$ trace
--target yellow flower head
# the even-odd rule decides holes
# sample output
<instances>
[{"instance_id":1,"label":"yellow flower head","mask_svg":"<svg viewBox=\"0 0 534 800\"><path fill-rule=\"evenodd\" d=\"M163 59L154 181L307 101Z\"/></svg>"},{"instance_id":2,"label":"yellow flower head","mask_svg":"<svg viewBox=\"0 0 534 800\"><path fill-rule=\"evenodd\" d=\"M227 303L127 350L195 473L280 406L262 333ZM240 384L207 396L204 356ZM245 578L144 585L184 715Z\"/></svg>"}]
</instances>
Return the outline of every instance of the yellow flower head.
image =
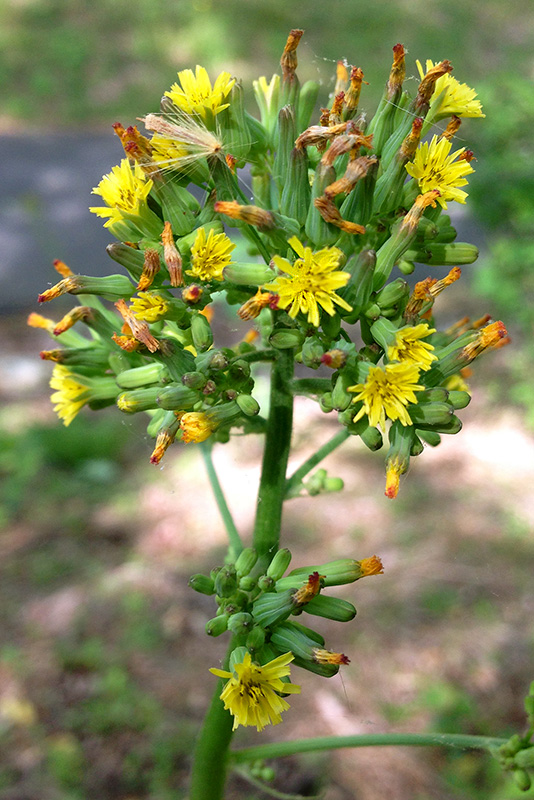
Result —
<instances>
[{"instance_id":1,"label":"yellow flower head","mask_svg":"<svg viewBox=\"0 0 534 800\"><path fill-rule=\"evenodd\" d=\"M223 269L231 262L231 253L235 246L226 234L222 233L217 234L211 229L207 237L204 227L198 229L196 238L191 250L191 268L188 274L205 281L214 280L223 281Z\"/></svg>"},{"instance_id":2,"label":"yellow flower head","mask_svg":"<svg viewBox=\"0 0 534 800\"><path fill-rule=\"evenodd\" d=\"M451 142L444 138L439 139L435 135L431 141L422 143L417 149L413 161L405 165L408 174L417 180L422 193L437 189L441 194L435 199L446 210L448 200L453 200L465 204L466 192L458 188L468 183L465 177L474 171L469 162L461 157L465 151L465 147L450 154Z\"/></svg>"},{"instance_id":3,"label":"yellow flower head","mask_svg":"<svg viewBox=\"0 0 534 800\"><path fill-rule=\"evenodd\" d=\"M55 403L54 410L63 421L65 426L69 425L77 414L90 398L90 390L89 386L81 382L81 376L76 375L63 365L57 364L54 368L50 382L50 388L57 390L51 396L51 401Z\"/></svg>"},{"instance_id":4,"label":"yellow flower head","mask_svg":"<svg viewBox=\"0 0 534 800\"><path fill-rule=\"evenodd\" d=\"M234 664L234 672L211 668L210 672L220 677L229 679L220 696L224 706L234 717L233 730L240 725L247 726L255 725L259 732L268 724L277 724L281 722L281 713L289 708L289 704L278 693L295 694L300 693L300 686L285 682L280 679L290 674L289 664L294 658L292 652L282 655L262 666L252 664L250 653L246 653L242 662Z\"/></svg>"},{"instance_id":5,"label":"yellow flower head","mask_svg":"<svg viewBox=\"0 0 534 800\"><path fill-rule=\"evenodd\" d=\"M177 73L180 84L174 83L169 91L165 92L166 96L170 98L174 104L188 114L197 114L205 120L208 109L215 116L230 105L224 101L235 83L235 79L231 79L230 73L222 71L216 79L212 89L208 74L205 68L197 65L195 73L188 68Z\"/></svg>"},{"instance_id":6,"label":"yellow flower head","mask_svg":"<svg viewBox=\"0 0 534 800\"><path fill-rule=\"evenodd\" d=\"M366 382L347 388L350 392L358 392L353 402L362 401L363 405L354 418L354 423L367 414L370 427L380 427L384 433L386 417L393 421L397 419L405 426L411 425L412 421L406 407L410 403L417 403L415 392L425 388L417 383L419 375L419 367L413 364L405 363L387 364L384 368L371 366Z\"/></svg>"},{"instance_id":7,"label":"yellow flower head","mask_svg":"<svg viewBox=\"0 0 534 800\"><path fill-rule=\"evenodd\" d=\"M203 412L188 412L183 414L180 420L180 426L182 433L182 441L186 443L199 443L209 438L216 427L213 422L207 414Z\"/></svg>"},{"instance_id":8,"label":"yellow flower head","mask_svg":"<svg viewBox=\"0 0 534 800\"><path fill-rule=\"evenodd\" d=\"M90 211L101 217L111 218L105 223L105 227L123 219L123 212L138 214L141 204L145 203L153 184L152 180L148 179L138 163L131 165L129 159L124 158L119 166L115 166L109 174L105 175L99 185L93 189L92 193L102 196L107 207L90 207Z\"/></svg>"},{"instance_id":9,"label":"yellow flower head","mask_svg":"<svg viewBox=\"0 0 534 800\"><path fill-rule=\"evenodd\" d=\"M429 327L425 322L415 326L407 326L397 331L394 344L388 347L387 354L389 361L398 361L407 364L413 364L418 366L420 370L426 371L430 368L432 361L436 360L437 356L433 354L434 347L429 343L420 341L437 330Z\"/></svg>"},{"instance_id":10,"label":"yellow flower head","mask_svg":"<svg viewBox=\"0 0 534 800\"><path fill-rule=\"evenodd\" d=\"M288 276L279 276L267 284L263 288L279 295L278 307L285 309L289 307L289 316L295 318L299 312L306 314L309 322L316 327L320 325L319 305L331 316L335 315L334 303L348 311L352 310L351 306L336 294L336 290L346 285L350 277L350 273L339 270L339 263L343 252L335 247L327 247L313 253L311 248L305 246L295 237L291 237L289 244L299 256L292 264L282 257L275 255L273 260L278 269Z\"/></svg>"},{"instance_id":11,"label":"yellow flower head","mask_svg":"<svg viewBox=\"0 0 534 800\"><path fill-rule=\"evenodd\" d=\"M168 300L160 295L150 292L140 291L137 296L132 299L130 309L136 319L151 323L157 322L165 317L170 308Z\"/></svg>"},{"instance_id":12,"label":"yellow flower head","mask_svg":"<svg viewBox=\"0 0 534 800\"><path fill-rule=\"evenodd\" d=\"M483 113L481 104L477 97L476 91L464 83L460 82L449 74L445 74L436 81L435 88L431 99L431 103L437 102L438 104L431 113L434 120L438 120L453 115L460 117L473 118L486 117ZM421 64L417 59L416 63L421 79L426 75ZM435 66L431 60L426 60L426 68L427 72Z\"/></svg>"}]
</instances>

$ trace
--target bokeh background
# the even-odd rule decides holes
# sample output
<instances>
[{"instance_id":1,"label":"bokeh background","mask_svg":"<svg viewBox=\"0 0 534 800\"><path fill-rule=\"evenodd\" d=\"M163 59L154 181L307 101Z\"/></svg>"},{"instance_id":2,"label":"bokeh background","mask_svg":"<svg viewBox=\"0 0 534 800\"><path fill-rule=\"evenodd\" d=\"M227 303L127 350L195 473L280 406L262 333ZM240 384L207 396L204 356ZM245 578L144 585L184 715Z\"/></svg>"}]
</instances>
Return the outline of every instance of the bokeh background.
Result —
<instances>
[{"instance_id":1,"label":"bokeh background","mask_svg":"<svg viewBox=\"0 0 534 800\"><path fill-rule=\"evenodd\" d=\"M179 69L203 63L212 76L225 69L249 82L276 70L288 30L298 26L306 30L299 48L299 76L321 80L323 105L331 91L338 57L363 68L367 82L360 104L372 113L389 72L392 45L401 41L408 50L408 75L416 78L415 59L451 59L457 79L477 88L487 119L465 121L458 142L474 149L477 159L466 208L454 210L460 237L478 244L482 256L439 301L440 323L487 312L506 321L514 343L476 364L472 405L462 414L465 430L415 461L395 503L383 497L383 458L351 442L326 462L329 472L345 478L345 493L288 502L284 531L296 565L345 556L382 555L386 572L343 592L360 608L355 623L324 630L332 647L350 655L352 665L331 681L298 674L303 689L281 726L263 733L239 730L240 744L315 734L438 730L504 736L523 727L522 699L534 674L534 531L534 385L534 14L531 0L398 0L303 2L280 0L0 0L0 163L3 190L0 199L0 554L0 799L5 800L167 800L184 798L191 745L213 686L207 667L218 664L226 642L205 640L204 623L213 613L210 600L187 589L188 576L221 562L225 540L196 449L175 445L158 469L147 464L152 447L142 421L112 410L82 413L67 430L56 421L48 399L50 367L37 357L50 340L24 324L39 292L57 280L50 261L60 257L79 273L104 274L109 270L102 222L88 212L91 188L123 157L111 123L130 124L157 105ZM465 800L509 800L521 796L489 758L473 752L387 748L279 761L274 788L308 797L323 792L326 800ZM261 442L236 438L213 454L238 525L245 537L250 532ZM334 432L336 422L303 400L297 407L293 467ZM230 783L227 797L254 800L267 796L238 777ZM44 312L58 319L72 304L63 297Z\"/></svg>"}]
</instances>

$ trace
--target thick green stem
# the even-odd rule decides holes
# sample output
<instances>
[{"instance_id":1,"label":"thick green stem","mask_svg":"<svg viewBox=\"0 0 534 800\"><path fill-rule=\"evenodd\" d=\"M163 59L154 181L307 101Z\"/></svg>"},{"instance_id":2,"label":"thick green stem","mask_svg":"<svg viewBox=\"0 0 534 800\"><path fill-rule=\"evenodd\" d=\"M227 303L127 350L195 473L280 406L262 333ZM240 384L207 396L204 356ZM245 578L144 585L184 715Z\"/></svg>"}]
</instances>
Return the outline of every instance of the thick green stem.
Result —
<instances>
[{"instance_id":1,"label":"thick green stem","mask_svg":"<svg viewBox=\"0 0 534 800\"><path fill-rule=\"evenodd\" d=\"M260 565L265 568L278 548L282 515L282 509L285 493L285 480L291 440L293 411L293 398L289 385L293 375L294 361L293 350L280 350L277 359L272 366L271 381L270 407L258 497L256 519L252 545L258 550Z\"/></svg>"},{"instance_id":2,"label":"thick green stem","mask_svg":"<svg viewBox=\"0 0 534 800\"><path fill-rule=\"evenodd\" d=\"M463 749L490 749L504 744L507 740L499 738L458 734L443 734L439 733L419 734L400 733L398 734L380 734L321 737L261 745L240 749L232 752L230 757L232 763L240 763L263 759L287 756L299 753L330 750L332 749L376 746L442 746Z\"/></svg>"},{"instance_id":3,"label":"thick green stem","mask_svg":"<svg viewBox=\"0 0 534 800\"><path fill-rule=\"evenodd\" d=\"M288 386L293 374L293 351L281 351L272 367L271 398L258 500L253 542L265 566L269 562L270 554L278 548L287 464L290 446L292 427L293 398ZM233 721L230 713L225 711L220 696L224 682L219 681L195 747L189 800L223 800L224 788ZM227 508L214 471L208 448L202 449L219 508L224 519L223 508ZM230 527L225 519L232 547L236 547L238 539L241 548L241 542L232 521ZM235 644L231 643L227 660ZM232 525L235 533L231 533Z\"/></svg>"},{"instance_id":4,"label":"thick green stem","mask_svg":"<svg viewBox=\"0 0 534 800\"><path fill-rule=\"evenodd\" d=\"M292 489L299 485L303 478L319 463L328 455L349 438L350 434L346 429L342 429L337 433L326 443L307 459L286 481L286 496L290 495Z\"/></svg>"},{"instance_id":5,"label":"thick green stem","mask_svg":"<svg viewBox=\"0 0 534 800\"><path fill-rule=\"evenodd\" d=\"M211 453L212 449L210 444L203 442L200 446L206 469L215 500L229 538L232 557L236 558L243 549L243 545L228 506L214 466Z\"/></svg>"},{"instance_id":6,"label":"thick green stem","mask_svg":"<svg viewBox=\"0 0 534 800\"><path fill-rule=\"evenodd\" d=\"M220 695L224 684L223 680L219 679L209 708L207 712L195 746L189 800L223 800L229 750L232 734L233 719L231 714L225 710ZM227 668L228 658L234 643L230 645L224 667Z\"/></svg>"}]
</instances>

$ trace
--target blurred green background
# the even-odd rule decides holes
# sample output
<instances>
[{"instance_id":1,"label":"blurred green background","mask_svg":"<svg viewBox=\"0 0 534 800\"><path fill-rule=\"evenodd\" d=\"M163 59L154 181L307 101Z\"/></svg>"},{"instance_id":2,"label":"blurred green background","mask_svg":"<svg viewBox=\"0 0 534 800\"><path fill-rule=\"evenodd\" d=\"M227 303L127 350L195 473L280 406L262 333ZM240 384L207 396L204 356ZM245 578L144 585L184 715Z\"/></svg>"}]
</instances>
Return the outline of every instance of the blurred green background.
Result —
<instances>
[{"instance_id":1,"label":"blurred green background","mask_svg":"<svg viewBox=\"0 0 534 800\"><path fill-rule=\"evenodd\" d=\"M288 512L289 541L297 564L323 557L326 529L331 556L382 554L387 574L361 590L358 621L338 645L354 659L343 685L304 679L303 693L272 738L307 735L310 715L323 733L434 730L505 735L522 726L522 698L534 673L532 571L534 564L532 485L533 474L534 372L534 14L531 0L448 0L387 0L317 3L247 0L94 0L90 1L2 0L0 7L1 132L37 141L45 132L99 133L119 118L126 125L155 108L179 69L201 63L213 76L223 69L242 78L246 88L254 77L276 71L288 30L297 26L306 30L299 48L299 77L320 79L325 104L339 57L363 68L367 82L360 104L372 113L389 72L393 44L406 45L408 76L416 76L415 59L451 59L456 77L478 90L487 119L464 121L458 145L472 147L477 159L466 212L482 257L450 292L446 314L502 317L511 331L513 346L486 357L473 380L474 399L459 437L422 456L393 504L383 497L383 459L349 447L327 465L346 479L344 496L291 502ZM212 613L209 600L189 595L187 576L220 560L223 539L195 451L175 447L158 471L147 464L151 448L141 420L125 418L116 411L80 415L67 430L55 422L48 399L47 369L30 378L24 371L48 340L13 316L1 319L0 503L2 567L0 657L0 798L7 800L169 800L184 797L190 744L212 688L206 669L218 662L221 646L207 663L203 624ZM387 793L399 800L509 800L520 796L491 761L475 753L401 752L341 754L328 761L282 762L276 786L305 795L317 793L328 773L327 800L377 800ZM244 451L236 442L218 455L229 498L242 529L247 532L259 442ZM314 435L321 442L330 435L329 420L314 418L306 405L300 413L295 440L297 454L307 455ZM227 796L252 800L262 793L236 780ZM368 775L365 785L354 785L354 773ZM332 533L331 518L342 520Z\"/></svg>"}]
</instances>

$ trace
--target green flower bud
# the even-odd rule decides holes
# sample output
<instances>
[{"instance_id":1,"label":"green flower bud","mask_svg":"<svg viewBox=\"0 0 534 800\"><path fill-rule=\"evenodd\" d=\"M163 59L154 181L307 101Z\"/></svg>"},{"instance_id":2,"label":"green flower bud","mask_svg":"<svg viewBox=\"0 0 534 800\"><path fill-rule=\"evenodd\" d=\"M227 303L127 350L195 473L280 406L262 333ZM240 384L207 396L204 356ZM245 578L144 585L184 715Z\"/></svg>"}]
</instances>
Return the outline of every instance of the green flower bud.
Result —
<instances>
[{"instance_id":1,"label":"green flower bud","mask_svg":"<svg viewBox=\"0 0 534 800\"><path fill-rule=\"evenodd\" d=\"M244 612L237 612L229 617L227 629L236 635L244 635L249 633L253 624L253 619L250 613Z\"/></svg>"},{"instance_id":2,"label":"green flower bud","mask_svg":"<svg viewBox=\"0 0 534 800\"><path fill-rule=\"evenodd\" d=\"M235 562L235 567L238 578L241 578L248 575L256 563L258 556L256 549L252 547L247 547L241 551Z\"/></svg>"},{"instance_id":3,"label":"green flower bud","mask_svg":"<svg viewBox=\"0 0 534 800\"><path fill-rule=\"evenodd\" d=\"M278 116L278 123L275 132L275 155L272 173L274 180L280 192L289 180L289 170L290 156L297 136L294 107L287 105L280 109Z\"/></svg>"},{"instance_id":4,"label":"green flower bud","mask_svg":"<svg viewBox=\"0 0 534 800\"><path fill-rule=\"evenodd\" d=\"M339 411L345 411L351 405L354 395L347 391L348 387L354 384L353 376L344 371L339 373L336 378L333 390L331 394L333 408Z\"/></svg>"},{"instance_id":5,"label":"green flower bud","mask_svg":"<svg viewBox=\"0 0 534 800\"><path fill-rule=\"evenodd\" d=\"M196 371L192 371L184 374L181 379L184 386L190 389L196 389L200 390L204 388L206 384L206 377L203 373Z\"/></svg>"},{"instance_id":6,"label":"green flower bud","mask_svg":"<svg viewBox=\"0 0 534 800\"><path fill-rule=\"evenodd\" d=\"M199 400L201 396L198 392L181 384L175 383L163 388L157 389L157 405L161 408L168 410L180 410L191 409Z\"/></svg>"},{"instance_id":7,"label":"green flower bud","mask_svg":"<svg viewBox=\"0 0 534 800\"><path fill-rule=\"evenodd\" d=\"M191 320L191 330L193 345L198 352L203 352L209 350L213 343L213 333L208 319L202 313L193 313Z\"/></svg>"},{"instance_id":8,"label":"green flower bud","mask_svg":"<svg viewBox=\"0 0 534 800\"><path fill-rule=\"evenodd\" d=\"M346 622L351 620L355 617L357 612L355 607L349 602L340 598L327 596L320 594L313 598L304 606L304 610L308 613L318 616L341 622Z\"/></svg>"},{"instance_id":9,"label":"green flower bud","mask_svg":"<svg viewBox=\"0 0 534 800\"><path fill-rule=\"evenodd\" d=\"M269 342L273 348L282 350L295 348L301 346L305 338L302 332L294 328L275 328L269 338Z\"/></svg>"},{"instance_id":10,"label":"green flower bud","mask_svg":"<svg viewBox=\"0 0 534 800\"><path fill-rule=\"evenodd\" d=\"M152 412L152 417L147 427L147 433L149 437L156 438L161 428L171 424L176 418L173 412L169 412L159 408L158 411Z\"/></svg>"},{"instance_id":11,"label":"green flower bud","mask_svg":"<svg viewBox=\"0 0 534 800\"><path fill-rule=\"evenodd\" d=\"M218 596L223 597L230 597L235 591L237 587L236 568L232 566L224 566L217 574L214 581L215 589Z\"/></svg>"},{"instance_id":12,"label":"green flower bud","mask_svg":"<svg viewBox=\"0 0 534 800\"><path fill-rule=\"evenodd\" d=\"M247 416L255 416L259 413L260 409L259 403L250 395L246 394L239 394L236 398L236 402L242 412Z\"/></svg>"},{"instance_id":13,"label":"green flower bud","mask_svg":"<svg viewBox=\"0 0 534 800\"><path fill-rule=\"evenodd\" d=\"M333 404L332 392L325 392L319 399L319 404L320 408L324 413L328 413L332 411L334 407Z\"/></svg>"},{"instance_id":14,"label":"green flower bud","mask_svg":"<svg viewBox=\"0 0 534 800\"><path fill-rule=\"evenodd\" d=\"M382 563L378 557L374 556L359 561L348 559L341 559L319 565L306 566L294 569L289 575L277 581L276 591L284 591L291 587L299 586L306 582L309 574L317 571L323 578L325 587L348 584L367 576L382 574Z\"/></svg>"},{"instance_id":15,"label":"green flower bud","mask_svg":"<svg viewBox=\"0 0 534 800\"><path fill-rule=\"evenodd\" d=\"M383 287L375 296L375 301L381 310L397 306L408 298L410 291L408 284L403 278L397 278L397 279Z\"/></svg>"},{"instance_id":16,"label":"green flower bud","mask_svg":"<svg viewBox=\"0 0 534 800\"><path fill-rule=\"evenodd\" d=\"M303 364L312 369L318 369L321 365L322 361L321 360L325 350L324 346L318 338L314 336L305 339L302 347L302 351L301 355Z\"/></svg>"},{"instance_id":17,"label":"green flower bud","mask_svg":"<svg viewBox=\"0 0 534 800\"><path fill-rule=\"evenodd\" d=\"M137 389L130 391L124 392L118 396L116 402L119 409L126 413L136 413L157 408L157 398L160 388L158 387L149 387L151 388Z\"/></svg>"},{"instance_id":18,"label":"green flower bud","mask_svg":"<svg viewBox=\"0 0 534 800\"><path fill-rule=\"evenodd\" d=\"M130 274L133 279L138 282L142 274L144 266L144 251L127 245L120 242L116 242L107 246L106 251L111 258L125 268Z\"/></svg>"},{"instance_id":19,"label":"green flower bud","mask_svg":"<svg viewBox=\"0 0 534 800\"><path fill-rule=\"evenodd\" d=\"M271 577L266 575L263 575L258 578L258 588L263 591L270 591L275 585L275 581Z\"/></svg>"},{"instance_id":20,"label":"green flower bud","mask_svg":"<svg viewBox=\"0 0 534 800\"><path fill-rule=\"evenodd\" d=\"M471 243L455 242L446 244L431 242L426 245L424 249L418 250L409 250L404 253L404 257L409 260L419 263L433 265L454 266L474 263L478 257L479 252L477 247Z\"/></svg>"},{"instance_id":21,"label":"green flower bud","mask_svg":"<svg viewBox=\"0 0 534 800\"><path fill-rule=\"evenodd\" d=\"M287 618L295 607L292 595L294 590L289 589L284 592L269 592L262 595L254 601L252 612L255 622L259 625L265 628L270 626Z\"/></svg>"},{"instance_id":22,"label":"green flower bud","mask_svg":"<svg viewBox=\"0 0 534 800\"><path fill-rule=\"evenodd\" d=\"M309 80L304 83L300 89L298 108L298 130L303 131L309 126L316 104L320 86L317 81Z\"/></svg>"},{"instance_id":23,"label":"green flower bud","mask_svg":"<svg viewBox=\"0 0 534 800\"><path fill-rule=\"evenodd\" d=\"M433 387L418 393L417 398L418 404L441 402L449 402L449 392L443 387Z\"/></svg>"},{"instance_id":24,"label":"green flower bud","mask_svg":"<svg viewBox=\"0 0 534 800\"><path fill-rule=\"evenodd\" d=\"M431 430L438 433L456 434L460 432L462 428L462 423L459 418L452 414L449 418L449 421L440 423L436 422L431 425L422 423L417 423L418 432L421 431Z\"/></svg>"},{"instance_id":25,"label":"green flower bud","mask_svg":"<svg viewBox=\"0 0 534 800\"><path fill-rule=\"evenodd\" d=\"M319 210L314 204L314 200L324 195L325 189L336 180L336 176L335 169L331 166L319 162L315 172L315 176L312 191L311 200L305 225L305 231L306 235L317 248L328 246L333 244L339 237L339 229L324 220Z\"/></svg>"},{"instance_id":26,"label":"green flower bud","mask_svg":"<svg viewBox=\"0 0 534 800\"><path fill-rule=\"evenodd\" d=\"M147 384L164 382L169 375L164 365L160 363L152 363L131 369L125 370L119 373L116 378L116 382L120 387L125 389L141 387Z\"/></svg>"},{"instance_id":27,"label":"green flower bud","mask_svg":"<svg viewBox=\"0 0 534 800\"><path fill-rule=\"evenodd\" d=\"M519 750L515 756L514 760L517 765L522 768L527 769L534 769L534 746L529 747L524 749Z\"/></svg>"},{"instance_id":28,"label":"green flower bud","mask_svg":"<svg viewBox=\"0 0 534 800\"><path fill-rule=\"evenodd\" d=\"M279 549L271 561L267 570L266 574L276 582L280 578L281 578L289 566L292 558L291 552L287 548Z\"/></svg>"},{"instance_id":29,"label":"green flower bud","mask_svg":"<svg viewBox=\"0 0 534 800\"><path fill-rule=\"evenodd\" d=\"M246 646L248 650L252 653L260 649L264 646L266 635L264 630L261 626L255 625L250 632L247 637L246 642Z\"/></svg>"},{"instance_id":30,"label":"green flower bud","mask_svg":"<svg viewBox=\"0 0 534 800\"><path fill-rule=\"evenodd\" d=\"M432 426L437 425L447 425L450 421L453 415L453 407L447 403L430 402L419 405L411 404L407 406L407 410L414 425L424 424Z\"/></svg>"},{"instance_id":31,"label":"green flower bud","mask_svg":"<svg viewBox=\"0 0 534 800\"><path fill-rule=\"evenodd\" d=\"M251 286L261 286L271 281L275 278L275 272L267 264L249 263L232 263L223 269L223 276L225 280L235 284Z\"/></svg>"},{"instance_id":32,"label":"green flower bud","mask_svg":"<svg viewBox=\"0 0 534 800\"><path fill-rule=\"evenodd\" d=\"M364 444L372 451L376 451L380 449L383 444L383 440L382 435L378 429L374 427L368 426L363 432L359 434Z\"/></svg>"},{"instance_id":33,"label":"green flower bud","mask_svg":"<svg viewBox=\"0 0 534 800\"><path fill-rule=\"evenodd\" d=\"M225 632L226 632L228 624L228 614L222 614L209 620L206 624L205 628L207 635L215 637L220 635Z\"/></svg>"},{"instance_id":34,"label":"green flower bud","mask_svg":"<svg viewBox=\"0 0 534 800\"><path fill-rule=\"evenodd\" d=\"M374 271L376 263L376 252L373 250L362 250L357 256L353 256L345 266L345 270L351 273L351 278L346 286L339 290L338 293L342 298L352 306L352 312L346 313L343 312L343 316L347 323L351 324L357 321L360 315L362 308L368 304L373 287Z\"/></svg>"},{"instance_id":35,"label":"green flower bud","mask_svg":"<svg viewBox=\"0 0 534 800\"><path fill-rule=\"evenodd\" d=\"M247 575L240 578L238 584L240 589L246 592L249 592L256 588L257 584L257 579L249 575Z\"/></svg>"},{"instance_id":36,"label":"green flower bud","mask_svg":"<svg viewBox=\"0 0 534 800\"><path fill-rule=\"evenodd\" d=\"M203 574L199 573L192 576L189 581L188 584L192 589L202 594L211 595L215 594L215 589L214 582L212 578Z\"/></svg>"},{"instance_id":37,"label":"green flower bud","mask_svg":"<svg viewBox=\"0 0 534 800\"><path fill-rule=\"evenodd\" d=\"M290 623L282 623L276 627L271 636L271 643L281 652L291 651L295 656L295 664L325 677L330 677L338 673L340 663L348 663L348 659L341 653L332 653L317 646L316 642Z\"/></svg>"},{"instance_id":38,"label":"green flower bud","mask_svg":"<svg viewBox=\"0 0 534 800\"><path fill-rule=\"evenodd\" d=\"M531 779L527 772L523 768L518 770L514 770L513 775L513 779L516 785L520 790L524 791L528 791L531 786Z\"/></svg>"},{"instance_id":39,"label":"green flower bud","mask_svg":"<svg viewBox=\"0 0 534 800\"><path fill-rule=\"evenodd\" d=\"M284 182L280 203L280 209L281 213L296 220L300 225L304 225L307 217L311 194L308 172L308 157L306 149L294 148L289 156L288 173L288 180Z\"/></svg>"},{"instance_id":40,"label":"green flower bud","mask_svg":"<svg viewBox=\"0 0 534 800\"><path fill-rule=\"evenodd\" d=\"M438 446L441 442L441 438L440 434L432 430L418 430L417 432L421 439L429 445L433 447Z\"/></svg>"},{"instance_id":41,"label":"green flower bud","mask_svg":"<svg viewBox=\"0 0 534 800\"><path fill-rule=\"evenodd\" d=\"M468 392L464 391L456 391L450 391L448 399L450 404L452 405L455 410L460 410L468 406L471 400L471 397Z\"/></svg>"}]
</instances>

